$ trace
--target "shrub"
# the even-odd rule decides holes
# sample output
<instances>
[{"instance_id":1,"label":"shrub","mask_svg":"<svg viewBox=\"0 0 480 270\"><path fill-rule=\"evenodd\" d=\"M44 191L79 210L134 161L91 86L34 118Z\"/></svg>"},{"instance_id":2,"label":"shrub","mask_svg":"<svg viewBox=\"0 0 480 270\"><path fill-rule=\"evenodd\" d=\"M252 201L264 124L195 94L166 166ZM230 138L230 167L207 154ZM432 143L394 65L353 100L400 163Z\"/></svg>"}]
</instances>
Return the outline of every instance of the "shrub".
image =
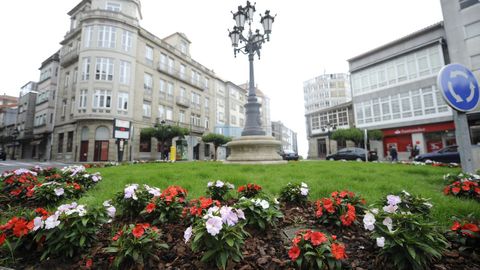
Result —
<instances>
[{"instance_id":1,"label":"shrub","mask_svg":"<svg viewBox=\"0 0 480 270\"><path fill-rule=\"evenodd\" d=\"M208 182L207 187L207 195L213 199L221 202L225 201L225 197L229 191L230 190L235 188L234 185L227 182L224 182L220 180L215 181L217 182Z\"/></svg>"},{"instance_id":2,"label":"shrub","mask_svg":"<svg viewBox=\"0 0 480 270\"><path fill-rule=\"evenodd\" d=\"M447 195L453 195L459 197L474 198L478 200L480 200L480 193L479 180L475 180L461 179L461 180L453 182L452 184L448 185L444 188L444 194Z\"/></svg>"},{"instance_id":3,"label":"shrub","mask_svg":"<svg viewBox=\"0 0 480 270\"><path fill-rule=\"evenodd\" d=\"M249 183L245 185L243 185L238 187L237 192L239 193L238 196L239 198L244 197L248 198L252 198L261 193L262 187L256 184Z\"/></svg>"},{"instance_id":4,"label":"shrub","mask_svg":"<svg viewBox=\"0 0 480 270\"><path fill-rule=\"evenodd\" d=\"M166 249L169 247L164 243L162 243L160 238L161 234L158 228L150 226L147 222L142 224L131 224L127 226L125 225L115 234L109 247L105 248L105 252L110 253L115 256L113 263L114 267L119 268L133 268L133 266L139 266L139 268L143 268L148 261L154 261L158 263L159 259L156 253L159 249Z\"/></svg>"},{"instance_id":5,"label":"shrub","mask_svg":"<svg viewBox=\"0 0 480 270\"><path fill-rule=\"evenodd\" d=\"M185 242L188 242L193 235L191 246L193 252L202 251L203 255L201 259L202 262L210 262L214 261L217 267L225 269L229 258L238 263L243 257L241 250L245 239L248 234L243 228L244 223L239 221L245 218L244 213L239 209L234 209L230 207L224 206L220 208L214 206L209 208L206 215L202 219L198 219L193 225L186 229L184 234Z\"/></svg>"},{"instance_id":6,"label":"shrub","mask_svg":"<svg viewBox=\"0 0 480 270\"><path fill-rule=\"evenodd\" d=\"M475 181L479 181L480 179L480 175L476 174L467 173L461 172L463 173L455 174L451 174L449 173L443 176L444 184L447 185L453 184L454 182L464 180Z\"/></svg>"},{"instance_id":7,"label":"shrub","mask_svg":"<svg viewBox=\"0 0 480 270\"><path fill-rule=\"evenodd\" d=\"M440 258L442 253L446 249L447 241L440 232L436 229L435 224L427 221L429 217L418 213L416 214L409 211L405 211L399 206L402 202L401 196L389 195L387 197L388 205L385 205L381 210L375 208L367 211L363 219L364 227L368 230L372 231L372 238L376 240L377 246L381 248L380 255L381 259L386 263L392 263L396 269L428 269L429 264L433 261Z\"/></svg>"},{"instance_id":8,"label":"shrub","mask_svg":"<svg viewBox=\"0 0 480 270\"><path fill-rule=\"evenodd\" d=\"M70 167L65 167L61 169L62 179L66 182L76 182L82 185L87 189L94 185L103 178L101 176L97 171L97 173L89 174L86 171L84 166L68 166Z\"/></svg>"},{"instance_id":9,"label":"shrub","mask_svg":"<svg viewBox=\"0 0 480 270\"><path fill-rule=\"evenodd\" d=\"M186 201L187 191L179 186L170 186L166 189L158 196L153 197L141 213L153 219L153 224L171 222L175 221L179 221L183 211Z\"/></svg>"},{"instance_id":10,"label":"shrub","mask_svg":"<svg viewBox=\"0 0 480 270\"><path fill-rule=\"evenodd\" d=\"M263 198L249 199L242 197L239 201L234 207L243 211L247 220L247 224L264 230L268 227L275 226L278 219L284 217L278 206L278 201L274 202L267 198Z\"/></svg>"},{"instance_id":11,"label":"shrub","mask_svg":"<svg viewBox=\"0 0 480 270\"><path fill-rule=\"evenodd\" d=\"M288 255L293 263L294 261L299 269L341 269L342 267L341 260L346 258L345 249L344 245L338 242L335 235L329 236L319 231L306 230L302 230L297 232L295 237L292 241L292 245L289 250Z\"/></svg>"},{"instance_id":12,"label":"shrub","mask_svg":"<svg viewBox=\"0 0 480 270\"><path fill-rule=\"evenodd\" d=\"M88 211L84 205L79 205L75 202L70 204L65 204L58 207L56 212L45 219L42 218L34 220L34 225L33 230L37 231L35 237L36 241L43 244L44 250L40 259L42 260L52 256L58 256L64 258L71 258L92 246L96 239L96 236L100 226L107 222L107 215L104 209L99 208L95 208Z\"/></svg>"},{"instance_id":13,"label":"shrub","mask_svg":"<svg viewBox=\"0 0 480 270\"><path fill-rule=\"evenodd\" d=\"M33 199L43 205L50 205L56 203L61 200L67 198L78 198L84 190L82 186L76 183L65 183L51 182L42 183L37 185L33 188Z\"/></svg>"},{"instance_id":14,"label":"shrub","mask_svg":"<svg viewBox=\"0 0 480 270\"><path fill-rule=\"evenodd\" d=\"M218 200L214 200L211 198L201 197L197 199L193 199L189 201L187 206L183 209L182 216L185 218L190 219L191 224L192 223L196 221L196 219L201 218L205 215L207 211L210 207L215 206L220 207L220 203Z\"/></svg>"},{"instance_id":15,"label":"shrub","mask_svg":"<svg viewBox=\"0 0 480 270\"><path fill-rule=\"evenodd\" d=\"M344 190L346 191L335 191L331 193L331 198L323 198L315 202L316 210L315 215L320 223L332 224L338 226L350 226L356 221L357 217L357 213L362 213L364 209L365 201L364 199L352 192Z\"/></svg>"},{"instance_id":16,"label":"shrub","mask_svg":"<svg viewBox=\"0 0 480 270\"><path fill-rule=\"evenodd\" d=\"M394 194L399 197L401 202L397 204L399 211L410 212L414 214L420 214L425 217L429 217L430 211L433 206L431 203L429 198L425 198L418 195L412 195L406 191L402 190L404 191ZM389 204L389 198L387 195L387 200L383 202Z\"/></svg>"},{"instance_id":17,"label":"shrub","mask_svg":"<svg viewBox=\"0 0 480 270\"><path fill-rule=\"evenodd\" d=\"M3 184L1 191L6 194L12 199L17 200L25 200L33 195L33 191L32 190L38 182L37 173L26 169L18 169L13 171L4 173L1 178Z\"/></svg>"},{"instance_id":18,"label":"shrub","mask_svg":"<svg viewBox=\"0 0 480 270\"><path fill-rule=\"evenodd\" d=\"M307 201L309 190L308 186L307 184L302 182L301 184L295 183L288 183L287 186L283 187L280 192L280 198L279 196L280 201L288 203L292 203L296 204L305 205Z\"/></svg>"},{"instance_id":19,"label":"shrub","mask_svg":"<svg viewBox=\"0 0 480 270\"><path fill-rule=\"evenodd\" d=\"M455 219L453 223L449 232L447 233L447 237L453 242L457 242L460 246L459 251L471 251L476 252L480 251L480 223L477 221L468 219L466 220L461 220Z\"/></svg>"},{"instance_id":20,"label":"shrub","mask_svg":"<svg viewBox=\"0 0 480 270\"><path fill-rule=\"evenodd\" d=\"M121 210L123 216L132 219L139 215L141 211L145 209L150 199L155 196L160 196L160 189L156 188L152 188L147 185L145 185L142 187L137 184L130 184L125 187L124 192L118 192L114 199L115 204L117 208Z\"/></svg>"}]
</instances>

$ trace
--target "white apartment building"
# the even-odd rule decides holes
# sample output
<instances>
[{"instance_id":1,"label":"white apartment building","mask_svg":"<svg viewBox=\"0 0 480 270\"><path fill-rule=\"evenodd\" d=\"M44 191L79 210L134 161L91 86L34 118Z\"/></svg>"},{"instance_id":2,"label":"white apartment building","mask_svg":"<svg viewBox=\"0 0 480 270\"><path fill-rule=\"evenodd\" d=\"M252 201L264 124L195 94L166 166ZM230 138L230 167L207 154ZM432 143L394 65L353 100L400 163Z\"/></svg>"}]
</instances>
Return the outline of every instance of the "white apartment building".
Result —
<instances>
[{"instance_id":1,"label":"white apartment building","mask_svg":"<svg viewBox=\"0 0 480 270\"><path fill-rule=\"evenodd\" d=\"M215 112L211 109L214 95L213 89L217 78L211 70L192 59L189 48L190 42L183 33L175 33L163 39L157 37L140 26L141 12L141 4L139 0L83 0L68 13L71 19L70 29L61 42L59 84L55 99L56 103L53 155L54 159L66 161L102 161L117 160L117 150L116 139L112 136L114 119L130 121L130 139L126 141L124 160L155 159L160 157L159 148L155 139L147 140L140 137L141 129L162 123L179 125L190 129L190 134L183 139L177 138L172 142L177 148L177 160L203 159L210 156L200 139L202 134L213 131Z\"/></svg>"},{"instance_id":2,"label":"white apartment building","mask_svg":"<svg viewBox=\"0 0 480 270\"><path fill-rule=\"evenodd\" d=\"M287 127L280 121L272 121L272 136L277 140L282 142L282 150L287 151L292 151L296 153L298 153L297 133Z\"/></svg>"},{"instance_id":3,"label":"white apartment building","mask_svg":"<svg viewBox=\"0 0 480 270\"><path fill-rule=\"evenodd\" d=\"M324 74L306 81L303 83L304 93L304 98L305 114L331 107L347 102L351 100L350 79L349 75L344 73L335 73L333 74Z\"/></svg>"},{"instance_id":4,"label":"white apartment building","mask_svg":"<svg viewBox=\"0 0 480 270\"><path fill-rule=\"evenodd\" d=\"M378 150L378 156L387 155L388 148L392 146L398 149L400 159L407 159L410 154L407 150L408 146L418 145L421 153L436 150L448 145L455 144L454 127L452 120L452 111L443 99L442 95L437 87L436 81L438 72L448 61L443 23L438 23L348 60L350 67L352 85L353 105L355 112L355 126L362 129L381 129L384 135L383 151Z\"/></svg>"}]
</instances>

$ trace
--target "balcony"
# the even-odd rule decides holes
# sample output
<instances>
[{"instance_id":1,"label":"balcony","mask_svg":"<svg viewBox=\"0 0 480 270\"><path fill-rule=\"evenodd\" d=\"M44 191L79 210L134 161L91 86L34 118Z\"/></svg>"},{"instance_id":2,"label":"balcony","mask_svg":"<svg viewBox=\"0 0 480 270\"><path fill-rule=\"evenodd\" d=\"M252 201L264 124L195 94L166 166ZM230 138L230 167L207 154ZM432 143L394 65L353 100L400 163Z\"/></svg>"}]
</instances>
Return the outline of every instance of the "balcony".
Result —
<instances>
[{"instance_id":1,"label":"balcony","mask_svg":"<svg viewBox=\"0 0 480 270\"><path fill-rule=\"evenodd\" d=\"M166 74L187 84L203 91L207 90L208 88L202 81L201 79L189 79L186 72L181 72L166 63L159 62L157 69L162 73Z\"/></svg>"},{"instance_id":2,"label":"balcony","mask_svg":"<svg viewBox=\"0 0 480 270\"><path fill-rule=\"evenodd\" d=\"M175 100L177 105L182 106L187 108L190 107L190 103L188 99L188 98L180 96L176 96Z\"/></svg>"},{"instance_id":3,"label":"balcony","mask_svg":"<svg viewBox=\"0 0 480 270\"><path fill-rule=\"evenodd\" d=\"M67 52L60 57L60 63L62 67L66 67L78 61L79 57L79 46L74 46L76 47L73 47Z\"/></svg>"},{"instance_id":4,"label":"balcony","mask_svg":"<svg viewBox=\"0 0 480 270\"><path fill-rule=\"evenodd\" d=\"M156 118L156 124L158 125L162 123L162 120L164 125L179 126L187 129L190 130L190 133L199 134L201 135L207 131L206 127L194 125L186 123L182 123L170 120L160 119L161 118Z\"/></svg>"}]
</instances>

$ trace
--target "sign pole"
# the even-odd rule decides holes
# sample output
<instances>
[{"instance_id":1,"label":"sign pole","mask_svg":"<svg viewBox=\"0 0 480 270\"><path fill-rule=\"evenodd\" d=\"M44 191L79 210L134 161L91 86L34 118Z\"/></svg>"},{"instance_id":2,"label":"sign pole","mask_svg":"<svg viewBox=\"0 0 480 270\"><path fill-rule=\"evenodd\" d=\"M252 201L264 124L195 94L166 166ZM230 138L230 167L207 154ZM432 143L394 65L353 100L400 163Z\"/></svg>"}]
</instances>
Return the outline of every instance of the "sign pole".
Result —
<instances>
[{"instance_id":1,"label":"sign pole","mask_svg":"<svg viewBox=\"0 0 480 270\"><path fill-rule=\"evenodd\" d=\"M472 151L470 146L471 142L470 136L468 131L469 129L468 124L467 117L466 113L460 112L453 110L454 119L455 125L455 134L458 147L458 151L460 156L462 171L469 173L475 173L475 168L474 168Z\"/></svg>"}]
</instances>

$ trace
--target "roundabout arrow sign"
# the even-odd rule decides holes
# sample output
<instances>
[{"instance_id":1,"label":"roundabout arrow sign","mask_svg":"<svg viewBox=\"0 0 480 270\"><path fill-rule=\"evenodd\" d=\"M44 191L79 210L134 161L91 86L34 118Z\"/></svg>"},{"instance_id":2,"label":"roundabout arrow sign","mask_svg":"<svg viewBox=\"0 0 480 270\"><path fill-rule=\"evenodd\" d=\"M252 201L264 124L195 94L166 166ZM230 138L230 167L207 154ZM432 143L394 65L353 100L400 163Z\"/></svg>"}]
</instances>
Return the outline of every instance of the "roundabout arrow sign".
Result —
<instances>
[{"instance_id":1,"label":"roundabout arrow sign","mask_svg":"<svg viewBox=\"0 0 480 270\"><path fill-rule=\"evenodd\" d=\"M441 91L444 98L449 105L457 111L466 112L474 110L478 106L480 99L480 92L478 83L473 73L469 69L462 65L458 64L449 64L442 68L439 73L437 80L438 86Z\"/></svg>"}]
</instances>

